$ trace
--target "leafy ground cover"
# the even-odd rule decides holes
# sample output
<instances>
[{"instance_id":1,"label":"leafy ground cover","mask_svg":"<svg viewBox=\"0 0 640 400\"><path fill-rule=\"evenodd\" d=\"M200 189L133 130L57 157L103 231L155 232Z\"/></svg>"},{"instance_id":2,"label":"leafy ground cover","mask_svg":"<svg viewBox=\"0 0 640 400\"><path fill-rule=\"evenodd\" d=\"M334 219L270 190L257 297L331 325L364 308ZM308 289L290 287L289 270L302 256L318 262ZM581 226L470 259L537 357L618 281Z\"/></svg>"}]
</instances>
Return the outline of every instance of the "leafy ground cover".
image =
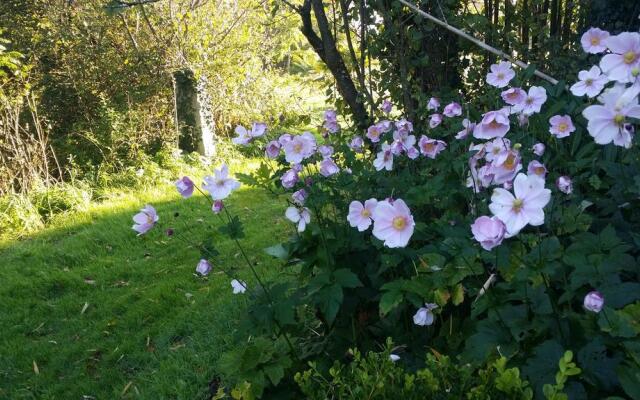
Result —
<instances>
[{"instance_id":1,"label":"leafy ground cover","mask_svg":"<svg viewBox=\"0 0 640 400\"><path fill-rule=\"evenodd\" d=\"M218 268L241 267L240 255L229 239L217 233L218 219L211 213L206 199L200 198L183 201L171 186L162 184L128 192L114 193L105 202L91 205L87 212L60 216L44 230L22 241L6 241L0 244L0 382L0 398L22 399L97 398L166 398L197 399L210 397L210 385L216 385L216 363L221 353L235 344L238 317L246 304L246 297L233 295L228 279ZM278 264L261 250L287 235L291 228L282 217L281 205L263 191L244 186L228 205L244 223L248 256L263 274L278 273ZM137 238L131 228L131 217L144 204L153 202L164 220L160 221L176 231L171 238L158 229L151 235ZM180 239L182 234L200 240L211 235L219 254L213 272L206 278L196 277L193 272L200 257L198 248ZM245 268L239 275L251 281Z\"/></svg>"}]
</instances>

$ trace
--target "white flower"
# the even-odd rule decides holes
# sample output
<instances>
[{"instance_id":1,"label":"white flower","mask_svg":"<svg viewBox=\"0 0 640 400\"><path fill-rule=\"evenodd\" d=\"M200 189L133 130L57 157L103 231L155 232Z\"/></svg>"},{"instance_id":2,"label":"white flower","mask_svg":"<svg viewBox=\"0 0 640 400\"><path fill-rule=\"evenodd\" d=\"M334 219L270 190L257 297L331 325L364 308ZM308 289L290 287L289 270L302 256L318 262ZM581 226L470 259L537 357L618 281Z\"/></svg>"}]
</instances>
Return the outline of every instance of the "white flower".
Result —
<instances>
[{"instance_id":1,"label":"white flower","mask_svg":"<svg viewBox=\"0 0 640 400\"><path fill-rule=\"evenodd\" d=\"M203 188L209 192L214 200L222 200L229 196L232 191L240 187L240 183L233 179L228 177L229 173L227 165L223 164L219 170L214 170L214 176L205 176L204 179Z\"/></svg>"},{"instance_id":2,"label":"white flower","mask_svg":"<svg viewBox=\"0 0 640 400\"><path fill-rule=\"evenodd\" d=\"M604 87L609 81L608 77L602 73L598 66L592 66L590 70L586 71L587 70L580 71L578 75L579 81L572 85L570 89L573 95L579 97L586 94L590 99L600 94Z\"/></svg>"},{"instance_id":3,"label":"white flower","mask_svg":"<svg viewBox=\"0 0 640 400\"><path fill-rule=\"evenodd\" d=\"M516 177L513 183L514 194L502 188L496 188L492 195L489 207L492 213L504 223L507 229L507 235L504 237L511 237L515 235L528 224L538 226L544 224L544 213L543 208L547 205L550 200L551 191L545 188L545 183L544 179L536 175L527 175L520 173Z\"/></svg>"},{"instance_id":4,"label":"white flower","mask_svg":"<svg viewBox=\"0 0 640 400\"><path fill-rule=\"evenodd\" d=\"M231 285L233 290L233 294L245 293L245 292L247 288L246 283L243 281L239 281L235 279L231 280Z\"/></svg>"},{"instance_id":5,"label":"white flower","mask_svg":"<svg viewBox=\"0 0 640 400\"><path fill-rule=\"evenodd\" d=\"M308 208L304 207L288 207L285 213L286 218L292 222L298 224L297 228L298 232L302 232L306 229L306 225L310 222L310 212Z\"/></svg>"},{"instance_id":6,"label":"white flower","mask_svg":"<svg viewBox=\"0 0 640 400\"><path fill-rule=\"evenodd\" d=\"M432 310L438 307L436 304L430 303L425 303L425 307L419 308L413 317L413 321L415 325L422 326L428 326L433 324L434 320L434 315L432 312Z\"/></svg>"}]
</instances>

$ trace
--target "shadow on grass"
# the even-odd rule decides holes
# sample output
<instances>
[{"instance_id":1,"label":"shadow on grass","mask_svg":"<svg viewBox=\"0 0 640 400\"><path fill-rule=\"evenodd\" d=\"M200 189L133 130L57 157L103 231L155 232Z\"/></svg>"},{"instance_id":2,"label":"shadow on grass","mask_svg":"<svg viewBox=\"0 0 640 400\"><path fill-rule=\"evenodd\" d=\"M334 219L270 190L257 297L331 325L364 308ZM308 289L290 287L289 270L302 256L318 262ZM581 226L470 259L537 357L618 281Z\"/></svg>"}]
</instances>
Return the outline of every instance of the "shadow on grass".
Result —
<instances>
[{"instance_id":1,"label":"shadow on grass","mask_svg":"<svg viewBox=\"0 0 640 400\"><path fill-rule=\"evenodd\" d=\"M126 196L94 207L88 212L57 221L56 225L23 241L7 243L0 249L0 323L3 329L0 335L0 398L22 399L77 398L88 396L99 398L125 397L140 398L208 398L208 383L215 372L215 364L221 353L238 341L238 318L246 304L246 296L232 294L228 277L219 270L239 267L239 276L251 285L253 281L232 241L217 232L221 222L211 211L208 201L201 197L184 200L177 197L169 186ZM278 263L261 250L285 239L292 228L283 218L285 204L257 189L248 188L234 193L227 203L229 210L243 222L246 236L242 243L262 274L273 277L278 271ZM176 234L195 244L210 236L220 254L211 260L215 268L208 278L196 277L193 272L201 254L195 246L164 234L165 228L173 228ZM131 227L133 214L146 203L156 206L160 217L159 225L147 235L137 238Z\"/></svg>"}]
</instances>

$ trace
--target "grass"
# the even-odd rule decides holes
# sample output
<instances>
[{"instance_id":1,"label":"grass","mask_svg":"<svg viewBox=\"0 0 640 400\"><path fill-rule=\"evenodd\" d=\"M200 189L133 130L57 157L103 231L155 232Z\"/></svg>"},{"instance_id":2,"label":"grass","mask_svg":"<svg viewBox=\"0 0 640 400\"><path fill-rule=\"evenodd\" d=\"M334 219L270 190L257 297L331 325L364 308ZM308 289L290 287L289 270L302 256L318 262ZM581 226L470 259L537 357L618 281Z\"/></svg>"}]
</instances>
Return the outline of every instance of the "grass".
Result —
<instances>
[{"instance_id":1,"label":"grass","mask_svg":"<svg viewBox=\"0 0 640 400\"><path fill-rule=\"evenodd\" d=\"M237 323L245 305L246 295L232 295L229 277L220 272L220 268L240 268L239 274L250 286L255 283L233 243L218 233L219 219L212 214L207 200L200 196L182 200L172 187L167 184L127 193L118 193L100 204L92 204L88 211L58 218L46 229L25 240L0 243L0 399L100 399L119 398L154 399L209 399L209 383L216 374L216 361L225 350L238 344ZM232 195L227 203L230 211L243 221L246 235L245 248L260 272L274 276L280 265L261 250L286 237L291 228L283 218L284 204L258 189L243 187ZM166 227L173 227L178 235L190 229L187 235L199 241L211 234L220 255L213 259L214 271L208 278L195 277L194 270L201 255L196 247L162 233ZM146 203L153 204L159 212L161 224L146 236L136 237L130 218Z\"/></svg>"}]
</instances>

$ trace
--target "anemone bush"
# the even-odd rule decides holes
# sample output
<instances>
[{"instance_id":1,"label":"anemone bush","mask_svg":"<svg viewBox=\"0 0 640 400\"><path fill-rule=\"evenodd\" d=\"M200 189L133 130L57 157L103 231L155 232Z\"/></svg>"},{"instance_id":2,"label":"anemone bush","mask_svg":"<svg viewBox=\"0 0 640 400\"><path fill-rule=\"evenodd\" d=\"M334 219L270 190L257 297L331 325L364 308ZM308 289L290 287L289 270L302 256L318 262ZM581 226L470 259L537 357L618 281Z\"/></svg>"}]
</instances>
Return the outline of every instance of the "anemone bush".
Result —
<instances>
[{"instance_id":1,"label":"anemone bush","mask_svg":"<svg viewBox=\"0 0 640 400\"><path fill-rule=\"evenodd\" d=\"M430 126L419 132L390 102L384 101L376 123L363 132L342 126L336 112L327 110L321 135L272 132L262 123L237 130L236 145L264 148L265 159L254 174L233 176L224 165L200 187L184 177L175 185L185 198L205 189L220 223L218 233L233 238L254 279L245 283L234 278L234 271L226 271L235 294L250 297L248 316L243 316L247 344L227 353L221 366L227 382L239 384L231 394L237 398L296 396L297 389L291 377L312 362L313 370L298 377L303 392L318 394L312 380L329 373L334 381L341 377L331 365L348 357L350 347L365 352L376 350L390 337L403 351L393 366L415 372L434 363L424 353L444 354L464 366L499 365L516 369L531 386L534 398L640 398L640 286L638 282L640 169L638 148L634 143L634 127L640 117L640 34L627 32L614 36L593 28L582 37L584 51L602 55L597 66L581 72L575 85L549 84L535 79L533 67L517 73L505 61L491 66L486 78L489 96L462 103L454 92L430 98ZM232 193L241 183L260 187L288 201L282 213L294 226L290 240L266 249L267 253L284 261L289 273L267 282L243 250L243 224L234 214ZM135 216L135 228L141 235L152 229L159 219L152 207ZM201 246L203 260L216 260L215 240ZM198 272L207 275L211 269L199 263ZM394 378L393 369L379 380ZM453 376L464 377L463 367Z\"/></svg>"}]
</instances>

